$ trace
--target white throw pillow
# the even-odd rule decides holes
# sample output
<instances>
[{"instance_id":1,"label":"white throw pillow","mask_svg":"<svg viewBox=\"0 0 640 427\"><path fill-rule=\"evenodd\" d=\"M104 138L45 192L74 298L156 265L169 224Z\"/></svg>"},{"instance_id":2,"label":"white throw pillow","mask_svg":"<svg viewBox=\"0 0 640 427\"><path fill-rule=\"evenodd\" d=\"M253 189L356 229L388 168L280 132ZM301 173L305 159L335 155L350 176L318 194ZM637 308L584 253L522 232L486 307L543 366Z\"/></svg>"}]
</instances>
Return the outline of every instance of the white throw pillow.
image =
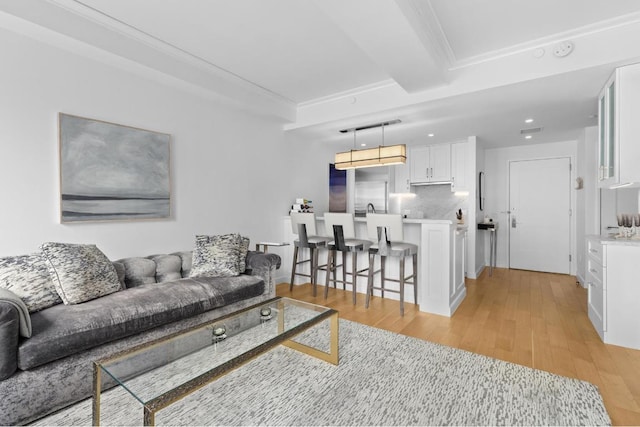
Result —
<instances>
[{"instance_id":1,"label":"white throw pillow","mask_svg":"<svg viewBox=\"0 0 640 427\"><path fill-rule=\"evenodd\" d=\"M121 287L115 267L102 251L98 249L95 245L58 243L49 242L41 245L42 252L48 263L49 273L54 284L56 290L65 304L77 304L118 291Z\"/></svg>"},{"instance_id":2,"label":"white throw pillow","mask_svg":"<svg viewBox=\"0 0 640 427\"><path fill-rule=\"evenodd\" d=\"M57 293L53 282L50 277L47 265L44 259L40 253L0 258L0 287L10 290L20 298L25 304L30 312L34 312L62 303L60 296Z\"/></svg>"}]
</instances>

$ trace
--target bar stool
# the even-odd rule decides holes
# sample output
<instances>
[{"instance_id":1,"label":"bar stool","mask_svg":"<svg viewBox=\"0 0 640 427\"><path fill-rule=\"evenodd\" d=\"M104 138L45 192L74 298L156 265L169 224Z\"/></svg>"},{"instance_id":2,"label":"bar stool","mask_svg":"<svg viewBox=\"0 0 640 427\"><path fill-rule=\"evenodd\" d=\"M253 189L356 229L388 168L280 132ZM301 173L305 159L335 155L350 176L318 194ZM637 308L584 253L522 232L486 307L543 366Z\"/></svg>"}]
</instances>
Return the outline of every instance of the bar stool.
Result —
<instances>
[{"instance_id":1,"label":"bar stool","mask_svg":"<svg viewBox=\"0 0 640 427\"><path fill-rule=\"evenodd\" d=\"M367 228L369 237L377 240L369 249L369 271L368 284L365 307L367 308L374 289L381 291L382 298L384 298L384 291L400 293L400 314L404 316L404 284L411 284L414 288L414 302L417 303L417 295L418 273L417 260L418 246L414 244L403 241L403 225L401 215L385 214L367 214ZM387 256L399 258L399 279L387 278L385 274L385 264ZM413 269L412 274L405 277L405 259L408 255L412 257ZM385 281L399 282L399 290L385 289ZM381 259L380 270L374 270L375 255L379 255ZM380 272L380 287L374 286L374 276Z\"/></svg>"},{"instance_id":2,"label":"bar stool","mask_svg":"<svg viewBox=\"0 0 640 427\"><path fill-rule=\"evenodd\" d=\"M293 260L290 284L290 293L293 289L295 276L309 277L311 281L313 296L315 297L317 293L317 288L318 254L318 249L326 247L328 242L332 240L330 237L320 236L316 235L316 230L315 215L312 213L307 213L291 212L292 233L298 235L298 239L294 241L294 249ZM299 250L302 249L310 249L309 258L298 262ZM302 264L310 263L310 274L298 272L297 267Z\"/></svg>"},{"instance_id":3,"label":"bar stool","mask_svg":"<svg viewBox=\"0 0 640 427\"><path fill-rule=\"evenodd\" d=\"M356 305L357 276L365 277L369 274L363 274L369 270L369 267L359 270L357 260L358 253L365 253L373 243L369 240L359 239L355 238L355 228L353 214L347 213L325 213L324 216L325 227L327 232L333 229L334 240L327 244L329 250L326 267L327 271L325 285L325 300L328 295L329 284L332 280L335 288L337 283L343 283L343 289L346 289L346 284L351 284L353 292L353 304ZM351 271L347 271L347 254L352 253L352 258ZM336 265L336 259L338 251L342 253L342 265ZM338 268L342 268L342 280L338 280L335 273ZM351 281L347 281L347 275L351 275ZM330 278L330 272L334 273L333 279Z\"/></svg>"}]
</instances>

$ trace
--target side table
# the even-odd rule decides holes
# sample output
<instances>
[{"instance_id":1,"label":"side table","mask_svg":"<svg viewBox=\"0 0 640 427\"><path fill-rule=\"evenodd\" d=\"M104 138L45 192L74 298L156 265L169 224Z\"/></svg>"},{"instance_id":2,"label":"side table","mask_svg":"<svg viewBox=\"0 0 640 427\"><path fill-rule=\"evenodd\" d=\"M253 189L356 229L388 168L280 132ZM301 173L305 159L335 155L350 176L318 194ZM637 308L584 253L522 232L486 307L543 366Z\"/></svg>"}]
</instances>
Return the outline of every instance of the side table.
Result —
<instances>
[{"instance_id":1,"label":"side table","mask_svg":"<svg viewBox=\"0 0 640 427\"><path fill-rule=\"evenodd\" d=\"M279 243L271 242L257 242L255 246L256 251L260 251L260 247L262 246L263 248L263 252L266 253L268 252L268 247L279 247L288 246L291 244L289 243L283 242Z\"/></svg>"}]
</instances>

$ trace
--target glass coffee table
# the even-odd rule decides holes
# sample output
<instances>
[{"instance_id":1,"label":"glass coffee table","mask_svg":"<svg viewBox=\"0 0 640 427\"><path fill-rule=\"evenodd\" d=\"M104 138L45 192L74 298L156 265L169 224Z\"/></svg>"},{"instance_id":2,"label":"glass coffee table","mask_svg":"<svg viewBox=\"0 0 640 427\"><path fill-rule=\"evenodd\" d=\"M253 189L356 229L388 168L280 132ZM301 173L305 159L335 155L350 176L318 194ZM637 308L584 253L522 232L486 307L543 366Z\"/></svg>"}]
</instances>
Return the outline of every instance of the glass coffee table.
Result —
<instances>
[{"instance_id":1,"label":"glass coffee table","mask_svg":"<svg viewBox=\"0 0 640 427\"><path fill-rule=\"evenodd\" d=\"M93 425L99 425L101 416L101 396L107 388L121 387L142 406L144 425L155 425L156 413L280 344L337 365L339 360L338 349L338 312L332 309L283 297L278 297L202 325L176 333L165 338L138 346L105 359L94 362L93 387ZM329 320L328 343L317 347L293 341L294 337L325 320Z\"/></svg>"}]
</instances>

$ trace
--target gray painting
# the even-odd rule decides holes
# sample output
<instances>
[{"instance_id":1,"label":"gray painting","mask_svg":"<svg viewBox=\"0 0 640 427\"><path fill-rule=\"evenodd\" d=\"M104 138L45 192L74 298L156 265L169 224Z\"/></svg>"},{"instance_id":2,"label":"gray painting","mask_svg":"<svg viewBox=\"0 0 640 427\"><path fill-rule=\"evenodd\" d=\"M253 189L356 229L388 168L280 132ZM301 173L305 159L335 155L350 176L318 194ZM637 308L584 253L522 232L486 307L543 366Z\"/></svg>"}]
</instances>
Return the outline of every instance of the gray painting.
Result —
<instances>
[{"instance_id":1,"label":"gray painting","mask_svg":"<svg viewBox=\"0 0 640 427\"><path fill-rule=\"evenodd\" d=\"M59 118L60 136L61 210L61 222L67 222L166 218L170 217L170 135L69 115L60 113Z\"/></svg>"}]
</instances>

